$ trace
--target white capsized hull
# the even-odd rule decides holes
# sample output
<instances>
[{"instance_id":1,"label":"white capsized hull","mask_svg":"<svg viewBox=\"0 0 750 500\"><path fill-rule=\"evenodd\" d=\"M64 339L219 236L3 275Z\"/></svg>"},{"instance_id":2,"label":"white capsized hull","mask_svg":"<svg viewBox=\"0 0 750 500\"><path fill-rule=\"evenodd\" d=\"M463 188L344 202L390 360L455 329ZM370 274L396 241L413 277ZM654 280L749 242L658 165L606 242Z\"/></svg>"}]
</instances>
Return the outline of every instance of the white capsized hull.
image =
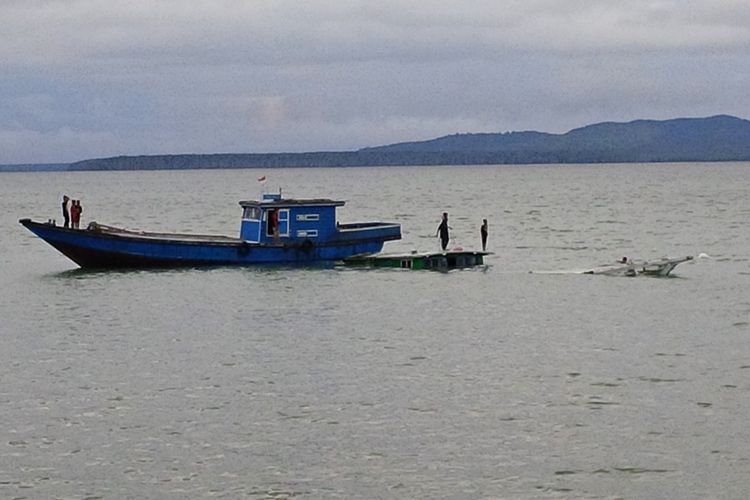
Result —
<instances>
[{"instance_id":1,"label":"white capsized hull","mask_svg":"<svg viewBox=\"0 0 750 500\"><path fill-rule=\"evenodd\" d=\"M667 276L673 271L675 267L681 263L692 260L692 256L675 258L665 258L648 261L636 261L618 262L613 264L600 266L584 271L583 274L596 274L616 276L636 276L640 275L659 276Z\"/></svg>"}]
</instances>

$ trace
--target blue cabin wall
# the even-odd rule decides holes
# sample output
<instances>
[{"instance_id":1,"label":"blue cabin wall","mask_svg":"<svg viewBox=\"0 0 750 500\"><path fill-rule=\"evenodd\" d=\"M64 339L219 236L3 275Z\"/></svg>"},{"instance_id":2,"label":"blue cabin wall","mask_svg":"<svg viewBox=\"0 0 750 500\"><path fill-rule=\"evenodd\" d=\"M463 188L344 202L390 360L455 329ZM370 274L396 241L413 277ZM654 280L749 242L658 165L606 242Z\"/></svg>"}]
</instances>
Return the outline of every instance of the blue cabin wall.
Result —
<instances>
[{"instance_id":1,"label":"blue cabin wall","mask_svg":"<svg viewBox=\"0 0 750 500\"><path fill-rule=\"evenodd\" d=\"M262 211L260 207L252 205L253 206L243 206L242 218L240 228L240 239L253 243L258 243L260 238Z\"/></svg>"},{"instance_id":2,"label":"blue cabin wall","mask_svg":"<svg viewBox=\"0 0 750 500\"><path fill-rule=\"evenodd\" d=\"M260 208L262 213L259 220L242 218L240 232L240 238L251 243L275 243L279 242L298 243L308 239L314 242L327 240L334 236L337 230L336 223L336 207L323 205L299 206L292 205L288 206L278 205L263 207L262 203ZM279 225L281 232L277 242L274 237L267 234L268 214L273 209L281 211L288 211L288 231L282 216Z\"/></svg>"},{"instance_id":3,"label":"blue cabin wall","mask_svg":"<svg viewBox=\"0 0 750 500\"><path fill-rule=\"evenodd\" d=\"M290 218L289 222L290 226L289 237L290 241L302 241L309 238L312 241L329 239L336 230L336 212L335 207L316 206L306 207L294 207L290 209ZM309 220L316 216L317 214L318 220Z\"/></svg>"},{"instance_id":4,"label":"blue cabin wall","mask_svg":"<svg viewBox=\"0 0 750 500\"><path fill-rule=\"evenodd\" d=\"M241 223L240 234L240 239L250 242L258 243L259 239L259 234L261 222L258 220L251 220L243 219Z\"/></svg>"}]
</instances>

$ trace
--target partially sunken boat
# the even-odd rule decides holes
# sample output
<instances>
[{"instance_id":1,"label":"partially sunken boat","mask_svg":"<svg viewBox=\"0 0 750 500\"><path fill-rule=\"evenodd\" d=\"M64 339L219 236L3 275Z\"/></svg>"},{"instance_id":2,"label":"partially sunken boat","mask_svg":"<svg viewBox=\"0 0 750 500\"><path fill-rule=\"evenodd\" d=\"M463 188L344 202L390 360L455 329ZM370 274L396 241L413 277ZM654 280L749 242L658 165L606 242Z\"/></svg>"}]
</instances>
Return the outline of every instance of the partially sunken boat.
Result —
<instances>
[{"instance_id":1,"label":"partially sunken boat","mask_svg":"<svg viewBox=\"0 0 750 500\"><path fill-rule=\"evenodd\" d=\"M398 268L420 270L425 269L442 271L480 266L484 264L484 258L490 252L455 250L439 252L416 252L397 254L356 255L343 260L345 264L351 266L371 267Z\"/></svg>"},{"instance_id":2,"label":"partially sunken boat","mask_svg":"<svg viewBox=\"0 0 750 500\"><path fill-rule=\"evenodd\" d=\"M630 276L632 277L640 275L655 276L667 276L673 271L675 267L681 263L693 260L692 256L672 258L665 258L648 261L635 261L625 258L616 263L597 267L583 272L583 274L597 274L617 276Z\"/></svg>"},{"instance_id":3,"label":"partially sunken boat","mask_svg":"<svg viewBox=\"0 0 750 500\"><path fill-rule=\"evenodd\" d=\"M264 194L261 200L239 202L243 210L239 237L133 231L92 222L86 229L68 229L49 222L43 223L26 218L19 221L24 226L83 268L113 268L277 264L299 264L341 260L354 255L381 252L385 241L401 239L400 224L384 222L368 222L341 224L336 221L336 208L345 205L344 201L325 199L282 199L281 194Z\"/></svg>"}]
</instances>

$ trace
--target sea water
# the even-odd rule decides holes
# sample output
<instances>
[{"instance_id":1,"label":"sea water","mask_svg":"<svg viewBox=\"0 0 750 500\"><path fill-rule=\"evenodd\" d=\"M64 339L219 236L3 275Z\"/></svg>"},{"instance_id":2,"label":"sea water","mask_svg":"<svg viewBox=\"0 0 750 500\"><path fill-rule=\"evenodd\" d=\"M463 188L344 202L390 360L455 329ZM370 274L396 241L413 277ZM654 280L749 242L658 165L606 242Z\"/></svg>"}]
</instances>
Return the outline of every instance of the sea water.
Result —
<instances>
[{"instance_id":1,"label":"sea water","mask_svg":"<svg viewBox=\"0 0 750 500\"><path fill-rule=\"evenodd\" d=\"M255 499L498 498L744 498L750 489L750 250L750 163L374 168L0 174L0 498L120 499L249 498ZM332 197L348 201L338 212L341 222L394 221L403 224L403 240L385 244L388 251L438 250L435 232L443 211L449 212L453 248L478 249L481 219L490 221L487 267L452 272L280 267L85 272L19 225L18 218L58 219L62 194L83 201L82 227L92 221L134 229L237 235L241 200L258 197L260 175L269 177L265 188L292 197ZM569 272L612 262L623 256L639 259L704 254L666 278L590 276Z\"/></svg>"}]
</instances>

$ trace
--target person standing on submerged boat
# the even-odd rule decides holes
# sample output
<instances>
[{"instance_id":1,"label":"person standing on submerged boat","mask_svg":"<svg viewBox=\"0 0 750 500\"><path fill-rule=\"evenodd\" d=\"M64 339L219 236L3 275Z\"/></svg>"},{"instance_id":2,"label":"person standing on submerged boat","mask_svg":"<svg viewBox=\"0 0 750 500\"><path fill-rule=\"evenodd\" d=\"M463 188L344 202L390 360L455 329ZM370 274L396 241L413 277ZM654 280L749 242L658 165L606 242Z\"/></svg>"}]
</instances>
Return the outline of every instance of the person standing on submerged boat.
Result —
<instances>
[{"instance_id":1,"label":"person standing on submerged boat","mask_svg":"<svg viewBox=\"0 0 750 500\"><path fill-rule=\"evenodd\" d=\"M449 234L448 217L448 213L444 211L442 220L440 224L437 229L436 235L440 237L441 241L441 247L444 252L448 246L449 238Z\"/></svg>"},{"instance_id":2,"label":"person standing on submerged boat","mask_svg":"<svg viewBox=\"0 0 750 500\"><path fill-rule=\"evenodd\" d=\"M488 224L487 219L483 219L483 223L480 228L481 241L482 245L482 251L486 251L486 247L488 234Z\"/></svg>"},{"instance_id":3,"label":"person standing on submerged boat","mask_svg":"<svg viewBox=\"0 0 750 500\"><path fill-rule=\"evenodd\" d=\"M70 219L68 207L69 198L67 195L63 195L62 208L62 212L64 223L64 228L68 228L70 224Z\"/></svg>"}]
</instances>

